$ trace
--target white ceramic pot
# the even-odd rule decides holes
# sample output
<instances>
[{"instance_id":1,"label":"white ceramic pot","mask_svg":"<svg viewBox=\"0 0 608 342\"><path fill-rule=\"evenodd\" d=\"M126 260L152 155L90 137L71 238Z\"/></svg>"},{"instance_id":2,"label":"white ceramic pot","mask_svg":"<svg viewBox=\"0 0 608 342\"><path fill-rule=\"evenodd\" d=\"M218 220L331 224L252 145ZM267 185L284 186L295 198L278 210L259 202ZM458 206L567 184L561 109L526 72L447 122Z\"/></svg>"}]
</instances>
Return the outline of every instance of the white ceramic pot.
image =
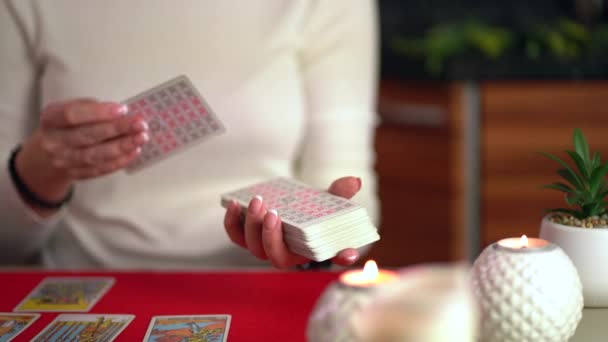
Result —
<instances>
[{"instance_id":1,"label":"white ceramic pot","mask_svg":"<svg viewBox=\"0 0 608 342\"><path fill-rule=\"evenodd\" d=\"M600 228L588 229L584 228L567 226L555 223L544 217L541 226L539 234L541 238L552 242L561 247L570 258L577 269L583 288L584 305L587 307L608 307L608 228Z\"/></svg>"}]
</instances>

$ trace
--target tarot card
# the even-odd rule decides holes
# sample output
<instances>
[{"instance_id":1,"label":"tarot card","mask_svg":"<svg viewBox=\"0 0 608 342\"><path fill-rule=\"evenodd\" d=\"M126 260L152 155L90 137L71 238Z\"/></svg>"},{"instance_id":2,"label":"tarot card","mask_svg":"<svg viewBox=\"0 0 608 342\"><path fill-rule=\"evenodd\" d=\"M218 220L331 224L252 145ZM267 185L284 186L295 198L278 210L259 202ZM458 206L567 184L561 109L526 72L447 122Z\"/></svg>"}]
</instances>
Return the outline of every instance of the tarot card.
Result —
<instances>
[{"instance_id":1,"label":"tarot card","mask_svg":"<svg viewBox=\"0 0 608 342\"><path fill-rule=\"evenodd\" d=\"M359 205L349 200L309 186L294 180L283 178L277 178L269 181L260 183L222 195L222 205L226 206L232 200L236 200L242 207L246 208L252 198L256 195L262 196L266 208L277 210L283 222L293 226L297 226L303 228L317 223L320 221L352 211L361 208Z\"/></svg>"},{"instance_id":2,"label":"tarot card","mask_svg":"<svg viewBox=\"0 0 608 342\"><path fill-rule=\"evenodd\" d=\"M114 283L114 278L98 277L46 277L13 311L34 312L59 311L60 312L88 312L97 302L110 288Z\"/></svg>"},{"instance_id":3,"label":"tarot card","mask_svg":"<svg viewBox=\"0 0 608 342\"><path fill-rule=\"evenodd\" d=\"M124 102L129 108L129 115L142 114L148 124L150 141L142 147L141 155L126 168L127 172L132 173L155 162L213 136L223 133L225 129L223 125L188 78L182 75L165 82L129 99Z\"/></svg>"},{"instance_id":4,"label":"tarot card","mask_svg":"<svg viewBox=\"0 0 608 342\"><path fill-rule=\"evenodd\" d=\"M231 315L181 315L179 316L159 316L153 317L151 321L143 342L183 341L226 342L231 320Z\"/></svg>"},{"instance_id":5,"label":"tarot card","mask_svg":"<svg viewBox=\"0 0 608 342\"><path fill-rule=\"evenodd\" d=\"M12 340L37 320L40 316L40 314L34 313L0 313L0 342L7 342Z\"/></svg>"},{"instance_id":6,"label":"tarot card","mask_svg":"<svg viewBox=\"0 0 608 342\"><path fill-rule=\"evenodd\" d=\"M85 341L90 342L109 342L114 340L127 326L134 318L135 315L115 314L60 314L40 333L31 341L36 342L81 342Z\"/></svg>"}]
</instances>

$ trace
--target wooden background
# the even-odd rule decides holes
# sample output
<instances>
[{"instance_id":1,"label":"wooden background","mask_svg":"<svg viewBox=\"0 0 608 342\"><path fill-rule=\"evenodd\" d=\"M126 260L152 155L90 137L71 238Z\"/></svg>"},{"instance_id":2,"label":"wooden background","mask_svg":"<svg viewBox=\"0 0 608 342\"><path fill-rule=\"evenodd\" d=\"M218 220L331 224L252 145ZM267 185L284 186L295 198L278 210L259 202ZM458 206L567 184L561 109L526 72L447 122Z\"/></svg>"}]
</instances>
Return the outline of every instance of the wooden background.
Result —
<instances>
[{"instance_id":1,"label":"wooden background","mask_svg":"<svg viewBox=\"0 0 608 342\"><path fill-rule=\"evenodd\" d=\"M379 178L379 194L382 206L381 241L376 244L367 258L373 258L385 266L403 266L425 262L462 260L466 254L467 238L463 220L465 200L463 149L463 84L456 82L408 82L383 80L379 95L378 110L382 123L377 129L376 142L377 159L376 168ZM501 238L522 235L537 236L540 222L546 208L563 205L562 196L556 191L540 189L542 185L557 180L556 164L538 155L537 150L558 154L572 146L572 129L579 126L587 136L592 150L601 152L604 158L608 158L608 82L602 81L573 82L567 81L490 81L479 83L481 122L480 158L481 162L480 196L481 202L479 235L480 249Z\"/></svg>"},{"instance_id":2,"label":"wooden background","mask_svg":"<svg viewBox=\"0 0 608 342\"><path fill-rule=\"evenodd\" d=\"M562 151L573 150L572 133L575 127L580 128L588 139L591 151L599 151L604 160L608 159L608 82L587 82L485 82L481 86L482 134L481 144L482 178L481 240L484 246L503 237L523 235L538 236L541 219L545 209L565 206L562 194L554 190L540 189L542 185L560 180L555 171L560 167L557 163L537 154L539 150L557 155L566 161L570 158Z\"/></svg>"}]
</instances>

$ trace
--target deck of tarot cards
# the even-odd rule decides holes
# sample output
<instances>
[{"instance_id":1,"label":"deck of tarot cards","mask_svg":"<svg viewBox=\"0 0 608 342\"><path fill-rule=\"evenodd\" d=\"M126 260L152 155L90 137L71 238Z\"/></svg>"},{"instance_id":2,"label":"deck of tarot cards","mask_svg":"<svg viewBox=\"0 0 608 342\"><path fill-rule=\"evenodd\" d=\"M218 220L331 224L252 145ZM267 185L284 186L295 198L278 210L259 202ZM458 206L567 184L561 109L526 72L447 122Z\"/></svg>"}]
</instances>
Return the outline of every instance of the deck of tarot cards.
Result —
<instances>
[{"instance_id":1,"label":"deck of tarot cards","mask_svg":"<svg viewBox=\"0 0 608 342\"><path fill-rule=\"evenodd\" d=\"M365 208L347 199L333 195L329 193L290 179L278 178L266 182L260 183L221 195L221 205L226 208L232 200L238 202L245 213L252 198L257 195L262 197L266 210L275 209L283 223L284 239L290 251L316 261L321 261L329 259L335 256L342 250L348 248L358 248L379 240L380 237Z\"/></svg>"}]
</instances>

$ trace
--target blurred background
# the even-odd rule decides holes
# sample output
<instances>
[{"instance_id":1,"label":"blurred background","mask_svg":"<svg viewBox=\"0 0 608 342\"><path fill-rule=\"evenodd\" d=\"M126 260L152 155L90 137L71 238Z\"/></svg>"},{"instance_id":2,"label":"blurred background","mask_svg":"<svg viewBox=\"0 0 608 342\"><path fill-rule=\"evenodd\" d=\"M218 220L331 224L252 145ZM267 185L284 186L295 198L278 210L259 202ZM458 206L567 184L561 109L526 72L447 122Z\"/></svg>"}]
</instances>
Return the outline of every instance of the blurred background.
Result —
<instances>
[{"instance_id":1,"label":"blurred background","mask_svg":"<svg viewBox=\"0 0 608 342\"><path fill-rule=\"evenodd\" d=\"M378 106L380 124L376 133L376 167L379 177L379 193L382 203L381 239L368 255L384 266L402 266L423 262L473 260L485 246L503 237L536 236L546 209L565 206L563 198L558 192L540 188L545 184L557 181L556 164L536 153L542 151L564 156L563 150L571 149L573 128L581 128L588 139L592 151L599 151L604 159L608 158L608 13L608 0L463 1L443 0L379 0L381 33L381 82Z\"/></svg>"}]
</instances>

